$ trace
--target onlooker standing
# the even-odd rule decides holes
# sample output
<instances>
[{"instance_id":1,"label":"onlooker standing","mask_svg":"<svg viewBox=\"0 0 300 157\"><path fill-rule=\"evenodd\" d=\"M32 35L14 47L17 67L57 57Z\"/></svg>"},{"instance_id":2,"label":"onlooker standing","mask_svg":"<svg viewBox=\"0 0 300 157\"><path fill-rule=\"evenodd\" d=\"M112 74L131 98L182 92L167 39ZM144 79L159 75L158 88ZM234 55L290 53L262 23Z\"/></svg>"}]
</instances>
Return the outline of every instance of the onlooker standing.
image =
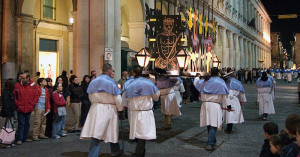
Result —
<instances>
[{"instance_id":1,"label":"onlooker standing","mask_svg":"<svg viewBox=\"0 0 300 157\"><path fill-rule=\"evenodd\" d=\"M90 79L88 75L85 75L83 78L82 82L81 83L81 88L83 92L82 102L81 109L81 114L80 123L82 127L84 124L88 113L91 105L91 103L88 96L87 89L89 85L90 81Z\"/></svg>"},{"instance_id":2,"label":"onlooker standing","mask_svg":"<svg viewBox=\"0 0 300 157\"><path fill-rule=\"evenodd\" d=\"M50 103L51 109L49 113L47 114L46 125L45 136L50 137L52 137L52 133L53 127L52 129L54 115L53 110L53 102L51 98L53 92L53 88L52 79L50 78L46 78L47 84L46 89L47 87L50 97Z\"/></svg>"},{"instance_id":3,"label":"onlooker standing","mask_svg":"<svg viewBox=\"0 0 300 157\"><path fill-rule=\"evenodd\" d=\"M50 107L51 109L50 102L50 95L48 89L46 88L47 84L47 81L44 79L46 78L39 78L37 81L38 85L40 86L37 91L39 97L38 101L34 110L34 126L33 135L32 137L34 141L39 141L39 139L47 139L48 137L44 135L45 133L46 123L44 114L50 112Z\"/></svg>"},{"instance_id":4,"label":"onlooker standing","mask_svg":"<svg viewBox=\"0 0 300 157\"><path fill-rule=\"evenodd\" d=\"M72 133L79 132L79 126L81 111L81 102L83 95L83 93L81 87L80 87L78 78L76 75L72 75L70 78L70 83L69 87L70 95L70 99L71 107L73 115L72 123L69 129L69 132Z\"/></svg>"},{"instance_id":5,"label":"onlooker standing","mask_svg":"<svg viewBox=\"0 0 300 157\"><path fill-rule=\"evenodd\" d=\"M36 76L32 78L33 81L37 83L37 81L40 77L40 72L36 72Z\"/></svg>"},{"instance_id":6,"label":"onlooker standing","mask_svg":"<svg viewBox=\"0 0 300 157\"><path fill-rule=\"evenodd\" d=\"M68 134L64 133L65 118L66 112L66 108L65 108L67 103L63 96L63 89L62 84L58 84L54 89L56 88L56 90L52 93L53 107L54 116L53 125L53 130L52 137L57 139L61 137L64 137Z\"/></svg>"},{"instance_id":7,"label":"onlooker standing","mask_svg":"<svg viewBox=\"0 0 300 157\"><path fill-rule=\"evenodd\" d=\"M68 87L68 79L67 72L64 70L63 69L61 76L60 76L55 80L58 80L58 78L61 78L63 82L63 84L62 84L65 91Z\"/></svg>"},{"instance_id":8,"label":"onlooker standing","mask_svg":"<svg viewBox=\"0 0 300 157\"><path fill-rule=\"evenodd\" d=\"M92 70L91 73L91 78L93 76L97 76L97 74L96 70Z\"/></svg>"},{"instance_id":9,"label":"onlooker standing","mask_svg":"<svg viewBox=\"0 0 300 157\"><path fill-rule=\"evenodd\" d=\"M128 77L128 72L127 71L123 71L122 73L122 77L121 78L118 82L118 84L121 86L119 87L123 87L124 83L127 81Z\"/></svg>"},{"instance_id":10,"label":"onlooker standing","mask_svg":"<svg viewBox=\"0 0 300 157\"><path fill-rule=\"evenodd\" d=\"M16 108L16 104L15 106L13 91L14 87L14 80L11 78L5 82L4 88L2 94L2 107L0 115L3 117L9 118L11 121L12 123L12 119L10 118L14 117L14 112Z\"/></svg>"},{"instance_id":11,"label":"onlooker standing","mask_svg":"<svg viewBox=\"0 0 300 157\"><path fill-rule=\"evenodd\" d=\"M289 135L290 139L288 143L285 143L285 145L282 150L281 155L283 157L296 157L298 155L299 151L296 139L297 126L299 126L300 124L300 116L296 114L292 114L288 116L285 121L286 133Z\"/></svg>"},{"instance_id":12,"label":"onlooker standing","mask_svg":"<svg viewBox=\"0 0 300 157\"><path fill-rule=\"evenodd\" d=\"M272 135L274 135L278 134L278 126L277 124L272 122L267 122L269 123L264 124L263 128L264 132L264 136L265 138L264 143L261 150L260 157L272 157L276 155L273 155L270 149L270 147L269 140Z\"/></svg>"},{"instance_id":13,"label":"onlooker standing","mask_svg":"<svg viewBox=\"0 0 300 157\"><path fill-rule=\"evenodd\" d=\"M17 136L17 140L16 144L22 144L22 142L29 142L33 141L31 139L27 139L28 137L29 130L30 124L30 116L39 98L38 91L37 93L38 88L34 82L30 79L30 75L31 74L27 73L26 74L22 74L21 78L21 82L16 83L15 87L14 88L15 104L17 105L18 117L18 125Z\"/></svg>"}]
</instances>

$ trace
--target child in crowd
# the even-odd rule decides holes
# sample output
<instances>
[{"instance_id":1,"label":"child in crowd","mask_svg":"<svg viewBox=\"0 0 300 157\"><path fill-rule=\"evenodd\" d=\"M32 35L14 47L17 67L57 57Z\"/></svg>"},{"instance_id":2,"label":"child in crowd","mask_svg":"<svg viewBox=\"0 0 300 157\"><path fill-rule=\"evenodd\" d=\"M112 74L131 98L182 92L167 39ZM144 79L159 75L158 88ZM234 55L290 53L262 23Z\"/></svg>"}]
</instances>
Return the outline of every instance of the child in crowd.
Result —
<instances>
[{"instance_id":1,"label":"child in crowd","mask_svg":"<svg viewBox=\"0 0 300 157\"><path fill-rule=\"evenodd\" d=\"M278 126L277 124L272 122L270 122L266 123L263 127L265 140L264 141L260 155L260 157L275 157L277 156L273 154L270 149L270 145L269 140L272 134L273 135L279 134L278 133Z\"/></svg>"},{"instance_id":2,"label":"child in crowd","mask_svg":"<svg viewBox=\"0 0 300 157\"><path fill-rule=\"evenodd\" d=\"M67 103L63 96L63 88L61 83L54 87L56 87L55 91L52 93L53 107L54 117L53 126L53 130L52 137L58 139L61 137L64 137L68 134L65 134L63 129L64 127L63 125L65 124L66 106Z\"/></svg>"},{"instance_id":3,"label":"child in crowd","mask_svg":"<svg viewBox=\"0 0 300 157\"><path fill-rule=\"evenodd\" d=\"M297 126L296 138L298 146L299 148L300 146L300 125ZM299 152L297 157L300 157L300 152Z\"/></svg>"},{"instance_id":4,"label":"child in crowd","mask_svg":"<svg viewBox=\"0 0 300 157\"><path fill-rule=\"evenodd\" d=\"M46 120L45 113L49 113L50 111L51 106L50 105L50 95L47 88L45 88L47 85L47 80L46 82L45 78L39 78L37 81L39 87L37 91L39 98L37 103L34 109L34 128L32 137L34 141L38 141L41 139L47 139L48 137L44 135L45 133L46 124Z\"/></svg>"},{"instance_id":5,"label":"child in crowd","mask_svg":"<svg viewBox=\"0 0 300 157\"><path fill-rule=\"evenodd\" d=\"M272 151L273 156L280 157L280 154L283 147L283 144L280 136L276 135L272 135L269 140L270 148L271 153Z\"/></svg>"},{"instance_id":6,"label":"child in crowd","mask_svg":"<svg viewBox=\"0 0 300 157\"><path fill-rule=\"evenodd\" d=\"M296 138L296 130L298 125L299 127L300 123L300 116L296 114L290 114L286 119L285 124L286 128L285 130L288 136L288 140L284 140L284 146L282 150L281 155L283 157L296 157L299 153L299 149L297 145Z\"/></svg>"}]
</instances>

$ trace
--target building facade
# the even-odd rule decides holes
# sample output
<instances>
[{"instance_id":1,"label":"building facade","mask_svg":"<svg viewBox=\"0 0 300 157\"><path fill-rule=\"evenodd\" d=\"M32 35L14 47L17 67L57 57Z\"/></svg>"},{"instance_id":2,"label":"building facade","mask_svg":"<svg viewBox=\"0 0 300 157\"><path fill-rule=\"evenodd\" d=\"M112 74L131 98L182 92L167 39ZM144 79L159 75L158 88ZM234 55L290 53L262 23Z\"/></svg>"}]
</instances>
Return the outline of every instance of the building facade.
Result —
<instances>
[{"instance_id":1,"label":"building facade","mask_svg":"<svg viewBox=\"0 0 300 157\"><path fill-rule=\"evenodd\" d=\"M96 70L99 75L102 71L101 67L103 63L108 62L112 64L116 72L115 79L118 80L121 76L121 50L126 49L132 51L138 51L142 48L148 46L148 40L145 36L145 2L152 8L162 8L162 13L171 12L178 13L178 5L184 3L184 1L178 0L168 4L167 1L153 0L19 0L15 1L9 0L0 0L0 20L2 24L0 26L1 49L2 59L1 57L2 80L10 78L15 78L17 72L21 70L28 70L33 74L38 71L42 72L42 76L54 78L59 75L64 70L68 71L73 70L75 74L81 78L92 70ZM214 53L221 59L222 67L248 68L271 67L270 25L271 21L262 3L258 0L214 0L213 6L214 12L214 16L217 22L217 39L214 49ZM105 51L113 55L110 60L106 60ZM212 0L207 0L205 4L211 8ZM258 60L263 60L263 65L259 64ZM189 0L187 4L192 5L192 0ZM199 7L201 12L202 0Z\"/></svg>"}]
</instances>

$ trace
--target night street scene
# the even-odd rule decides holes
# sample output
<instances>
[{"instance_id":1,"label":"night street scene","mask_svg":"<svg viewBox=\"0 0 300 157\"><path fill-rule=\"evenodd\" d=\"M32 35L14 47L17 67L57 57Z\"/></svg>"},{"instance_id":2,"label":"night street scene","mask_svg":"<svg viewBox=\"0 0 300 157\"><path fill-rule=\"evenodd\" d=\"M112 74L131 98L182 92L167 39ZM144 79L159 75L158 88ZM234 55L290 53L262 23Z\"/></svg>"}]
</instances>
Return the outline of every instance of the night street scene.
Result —
<instances>
[{"instance_id":1,"label":"night street scene","mask_svg":"<svg viewBox=\"0 0 300 157\"><path fill-rule=\"evenodd\" d=\"M0 71L0 157L300 157L300 0L0 0Z\"/></svg>"}]
</instances>

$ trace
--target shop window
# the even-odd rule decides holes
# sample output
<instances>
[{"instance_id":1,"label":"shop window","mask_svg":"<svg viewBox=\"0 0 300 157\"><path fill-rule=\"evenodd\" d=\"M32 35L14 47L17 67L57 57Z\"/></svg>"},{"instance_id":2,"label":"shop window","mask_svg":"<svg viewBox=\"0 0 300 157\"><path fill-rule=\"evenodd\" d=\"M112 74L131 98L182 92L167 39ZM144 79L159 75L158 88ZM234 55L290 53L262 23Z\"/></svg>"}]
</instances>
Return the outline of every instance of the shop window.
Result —
<instances>
[{"instance_id":1,"label":"shop window","mask_svg":"<svg viewBox=\"0 0 300 157\"><path fill-rule=\"evenodd\" d=\"M55 14L56 10L55 5L55 0L43 0L43 17L46 18L55 19Z\"/></svg>"},{"instance_id":2,"label":"shop window","mask_svg":"<svg viewBox=\"0 0 300 157\"><path fill-rule=\"evenodd\" d=\"M57 40L41 39L40 38L40 43L39 50L41 51L56 52L57 52Z\"/></svg>"}]
</instances>

